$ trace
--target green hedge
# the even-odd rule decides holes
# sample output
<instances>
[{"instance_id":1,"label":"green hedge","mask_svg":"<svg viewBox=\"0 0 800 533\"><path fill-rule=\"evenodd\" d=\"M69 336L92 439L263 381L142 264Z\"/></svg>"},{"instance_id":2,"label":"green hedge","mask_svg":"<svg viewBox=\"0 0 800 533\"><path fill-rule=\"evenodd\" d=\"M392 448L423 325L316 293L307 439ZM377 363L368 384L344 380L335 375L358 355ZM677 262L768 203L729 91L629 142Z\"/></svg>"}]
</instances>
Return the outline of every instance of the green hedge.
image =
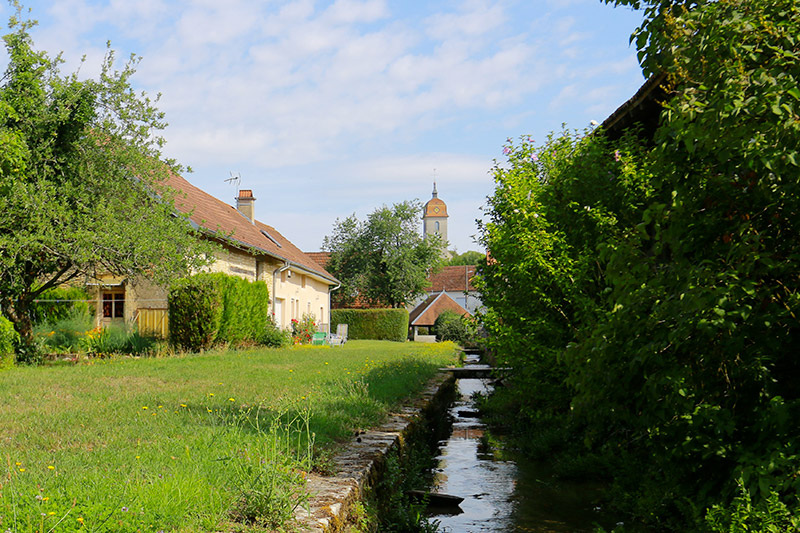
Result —
<instances>
[{"instance_id":1,"label":"green hedge","mask_svg":"<svg viewBox=\"0 0 800 533\"><path fill-rule=\"evenodd\" d=\"M14 350L18 334L14 329L12 323L4 317L0 317L0 370L13 366L14 362Z\"/></svg>"},{"instance_id":2,"label":"green hedge","mask_svg":"<svg viewBox=\"0 0 800 533\"><path fill-rule=\"evenodd\" d=\"M396 309L335 309L331 311L331 332L335 332L337 324L348 324L348 339L390 340L402 342L408 339L409 315L407 309Z\"/></svg>"},{"instance_id":3,"label":"green hedge","mask_svg":"<svg viewBox=\"0 0 800 533\"><path fill-rule=\"evenodd\" d=\"M220 273L202 273L179 281L171 288L168 300L171 342L181 348L194 351L208 349L216 343L225 342L235 343L246 342L261 342L269 325L269 293L267 285L263 282L250 282L241 278Z\"/></svg>"}]
</instances>

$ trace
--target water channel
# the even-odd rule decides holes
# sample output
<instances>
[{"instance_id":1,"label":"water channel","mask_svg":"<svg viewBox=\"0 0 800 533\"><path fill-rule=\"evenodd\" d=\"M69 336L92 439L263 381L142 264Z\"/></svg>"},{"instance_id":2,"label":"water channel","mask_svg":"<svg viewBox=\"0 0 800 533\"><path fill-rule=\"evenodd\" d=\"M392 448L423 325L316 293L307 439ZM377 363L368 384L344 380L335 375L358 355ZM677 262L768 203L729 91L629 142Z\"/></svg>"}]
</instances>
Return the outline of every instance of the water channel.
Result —
<instances>
[{"instance_id":1,"label":"water channel","mask_svg":"<svg viewBox=\"0 0 800 533\"><path fill-rule=\"evenodd\" d=\"M489 429L475 415L473 396L475 392L486 393L490 390L489 379L458 379L457 384L459 393L450 409L453 426L452 435L441 443L433 492L455 495L465 498L458 507L429 509L430 518L439 522L440 530L456 533L525 531L530 532L591 532L597 524L610 529L615 524L598 509L599 487L595 484L555 479L546 462L527 462L502 447L502 438L489 438Z\"/></svg>"}]
</instances>

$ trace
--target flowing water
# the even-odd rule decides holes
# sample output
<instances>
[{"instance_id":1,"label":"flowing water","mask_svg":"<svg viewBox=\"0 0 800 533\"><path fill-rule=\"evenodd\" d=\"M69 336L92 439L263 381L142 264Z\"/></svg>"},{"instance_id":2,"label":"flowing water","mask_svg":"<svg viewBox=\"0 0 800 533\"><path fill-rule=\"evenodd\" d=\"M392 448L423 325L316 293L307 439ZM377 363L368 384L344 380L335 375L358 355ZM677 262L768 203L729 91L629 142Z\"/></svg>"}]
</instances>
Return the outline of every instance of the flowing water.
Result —
<instances>
[{"instance_id":1,"label":"flowing water","mask_svg":"<svg viewBox=\"0 0 800 533\"><path fill-rule=\"evenodd\" d=\"M595 502L599 496L599 485L591 483L555 480L546 462L523 461L502 448L502 441L490 436L486 427L475 415L472 397L475 392L487 393L489 389L488 380L478 379L459 379L457 382L460 394L450 411L453 421L453 431L449 439L440 443L439 465L433 491L463 497L464 501L458 507L444 508L429 508L431 519L439 522L441 530L455 533L524 531L531 532L592 532L596 523L608 528L613 525Z\"/></svg>"}]
</instances>

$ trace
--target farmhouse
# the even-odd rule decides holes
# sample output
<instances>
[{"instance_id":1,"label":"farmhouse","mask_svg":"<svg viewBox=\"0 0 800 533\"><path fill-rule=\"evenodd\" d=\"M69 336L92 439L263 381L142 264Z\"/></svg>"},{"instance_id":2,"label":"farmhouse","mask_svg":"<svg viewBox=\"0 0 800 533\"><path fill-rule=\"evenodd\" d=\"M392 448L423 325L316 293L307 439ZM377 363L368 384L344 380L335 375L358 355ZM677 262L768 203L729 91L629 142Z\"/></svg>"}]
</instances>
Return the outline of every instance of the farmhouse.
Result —
<instances>
[{"instance_id":1,"label":"farmhouse","mask_svg":"<svg viewBox=\"0 0 800 533\"><path fill-rule=\"evenodd\" d=\"M255 198L251 190L240 190L233 207L194 186L180 176L172 174L166 184L178 192L175 203L178 210L189 215L192 225L206 237L217 242L221 249L207 270L238 276L251 281L265 281L269 287L271 310L277 325L284 328L289 327L293 319L299 319L305 314L313 315L321 331L328 327L330 316L330 291L338 285L337 280L321 266L300 250L273 227L254 219ZM98 301L97 317L98 327L124 321L137 324L140 332L165 335L167 331L167 289L145 280L108 277L89 286L93 298Z\"/></svg>"}]
</instances>

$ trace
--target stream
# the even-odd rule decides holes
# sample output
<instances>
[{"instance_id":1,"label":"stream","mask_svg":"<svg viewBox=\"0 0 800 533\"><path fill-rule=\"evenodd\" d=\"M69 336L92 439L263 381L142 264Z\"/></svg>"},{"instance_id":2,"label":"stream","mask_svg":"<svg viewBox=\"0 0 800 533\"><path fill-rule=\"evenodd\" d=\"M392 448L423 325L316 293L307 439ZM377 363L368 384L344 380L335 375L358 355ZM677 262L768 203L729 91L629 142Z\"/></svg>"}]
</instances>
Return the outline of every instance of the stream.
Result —
<instances>
[{"instance_id":1,"label":"stream","mask_svg":"<svg viewBox=\"0 0 800 533\"><path fill-rule=\"evenodd\" d=\"M595 483L556 479L546 462L524 460L502 446L502 437L490 435L489 430L476 415L472 398L475 392L488 393L491 386L488 379L458 379L456 400L449 410L453 423L453 431L448 439L439 443L440 449L433 491L463 497L464 501L457 507L445 508L428 507L431 521L438 521L440 531L460 532L592 532L597 524L610 529L614 524L597 506L601 486Z\"/></svg>"}]
</instances>

